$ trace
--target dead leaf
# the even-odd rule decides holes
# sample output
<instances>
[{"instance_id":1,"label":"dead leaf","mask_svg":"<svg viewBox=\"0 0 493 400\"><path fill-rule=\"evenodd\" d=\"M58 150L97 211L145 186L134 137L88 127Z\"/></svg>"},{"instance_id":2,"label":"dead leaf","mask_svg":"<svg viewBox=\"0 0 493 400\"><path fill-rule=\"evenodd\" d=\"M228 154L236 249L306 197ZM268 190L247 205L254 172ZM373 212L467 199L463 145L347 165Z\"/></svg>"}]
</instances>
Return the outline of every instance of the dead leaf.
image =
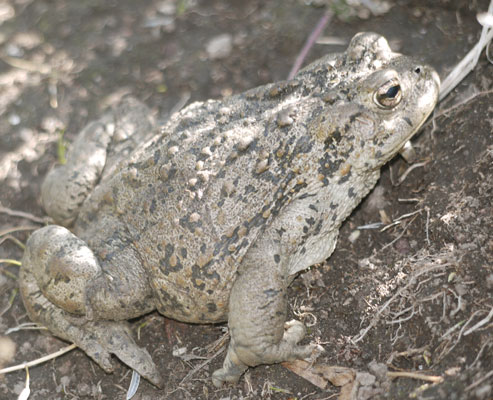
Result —
<instances>
[{"instance_id":1,"label":"dead leaf","mask_svg":"<svg viewBox=\"0 0 493 400\"><path fill-rule=\"evenodd\" d=\"M335 386L341 387L341 391L338 400L351 400L355 397L353 396L356 372L352 369L343 367L322 365L323 364L314 365L302 360L297 360L292 362L286 362L282 363L283 366L320 388L324 390L329 382Z\"/></svg>"}]
</instances>

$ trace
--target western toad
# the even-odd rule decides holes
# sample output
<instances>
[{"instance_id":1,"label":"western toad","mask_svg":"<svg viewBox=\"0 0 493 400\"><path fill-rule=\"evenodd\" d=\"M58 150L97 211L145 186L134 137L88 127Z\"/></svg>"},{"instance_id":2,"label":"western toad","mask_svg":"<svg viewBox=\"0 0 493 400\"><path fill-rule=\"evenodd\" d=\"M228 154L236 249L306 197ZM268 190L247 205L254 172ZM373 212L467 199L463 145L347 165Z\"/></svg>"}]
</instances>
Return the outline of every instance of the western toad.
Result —
<instances>
[{"instance_id":1,"label":"western toad","mask_svg":"<svg viewBox=\"0 0 493 400\"><path fill-rule=\"evenodd\" d=\"M68 163L51 171L42 187L42 202L57 224L38 229L28 240L20 274L20 288L29 315L59 337L75 343L107 371L112 371L111 353L158 386L162 379L148 352L135 344L124 321L158 309L161 314L180 321L203 323L228 321L231 339L224 366L213 374L213 383L235 382L249 366L308 357L313 346L298 344L306 332L301 322L286 322L287 287L297 273L326 259L333 252L341 223L376 184L381 166L391 159L424 122L436 104L439 87L438 75L429 67L391 51L385 38L373 33L356 34L346 52L324 57L305 68L292 80L262 86L225 99L193 103L172 117L165 125L157 129L146 106L131 98L125 99L116 110L89 124L79 135L67 157Z\"/></svg>"}]
</instances>

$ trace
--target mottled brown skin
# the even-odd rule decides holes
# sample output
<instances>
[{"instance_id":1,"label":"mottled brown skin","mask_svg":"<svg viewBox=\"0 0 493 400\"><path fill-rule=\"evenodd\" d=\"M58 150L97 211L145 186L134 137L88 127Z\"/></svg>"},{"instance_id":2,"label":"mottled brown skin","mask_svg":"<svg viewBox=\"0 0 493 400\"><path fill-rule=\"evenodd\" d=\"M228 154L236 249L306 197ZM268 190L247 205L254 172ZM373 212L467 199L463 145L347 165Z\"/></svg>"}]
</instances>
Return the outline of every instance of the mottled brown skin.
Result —
<instances>
[{"instance_id":1,"label":"mottled brown skin","mask_svg":"<svg viewBox=\"0 0 493 400\"><path fill-rule=\"evenodd\" d=\"M27 244L20 276L21 292L30 317L44 324L56 335L75 343L107 371L112 371L111 353L158 386L162 380L148 352L135 344L123 321L155 310L179 321L206 323L228 320L231 340L223 368L213 373L214 384L237 380L248 366L309 357L314 347L297 345L306 332L298 321L286 322L287 288L295 274L329 257L335 246L340 225L378 181L380 167L391 159L427 118L436 103L439 81L435 71L411 59L391 52L385 39L373 33L356 34L345 53L327 56L305 68L293 80L263 86L226 99L194 103L172 117L161 129L156 129L147 107L130 98L81 132L68 155L68 164L54 169L43 184L42 199L48 213L61 225L51 225L34 232Z\"/></svg>"}]
</instances>

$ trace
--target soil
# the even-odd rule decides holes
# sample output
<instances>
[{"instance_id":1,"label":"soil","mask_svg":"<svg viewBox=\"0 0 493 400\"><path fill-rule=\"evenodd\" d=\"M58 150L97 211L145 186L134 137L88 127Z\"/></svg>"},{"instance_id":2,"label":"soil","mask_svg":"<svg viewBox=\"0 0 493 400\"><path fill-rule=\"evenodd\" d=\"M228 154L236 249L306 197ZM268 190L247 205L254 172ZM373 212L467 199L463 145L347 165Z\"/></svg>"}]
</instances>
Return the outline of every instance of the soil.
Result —
<instances>
[{"instance_id":1,"label":"soil","mask_svg":"<svg viewBox=\"0 0 493 400\"><path fill-rule=\"evenodd\" d=\"M413 143L418 158L409 165L399 156L384 169L378 186L343 225L337 249L328 261L297 277L290 290L290 313L310 326L307 340L319 341L325 349L316 364L345 366L359 372L361 386L354 399L493 399L493 67L482 54L477 68L444 100ZM302 0L201 1L123 0L98 1L0 0L0 204L0 259L22 259L22 245L34 227L41 226L31 219L9 214L4 208L45 216L39 201L40 185L47 170L56 162L60 131L69 144L84 125L128 92L147 103L162 121L184 103L229 95L272 81L285 79L306 39L326 10ZM139 343L150 351L166 379L165 389L158 390L143 379L134 399L336 399L341 389L330 384L323 390L280 365L262 366L250 369L238 384L218 389L211 384L210 375L222 363L222 353L200 368L218 349L208 346L224 336L225 325L190 325L178 323L153 313L131 323ZM488 0L400 0L385 14L368 18L334 16L322 34L347 41L358 31L375 31L387 37L395 50L418 56L436 68L442 78L476 44L480 31L475 14L488 9ZM77 350L30 369L31 399L124 399L131 375L127 367L115 360L115 373L107 375L82 352ZM0 272L0 333L29 321L18 291L17 266L2 262ZM39 330L21 330L9 334L17 349L7 365L22 363L56 351L67 344ZM25 371L0 376L0 399L15 399L25 385ZM344 51L345 45L316 45L311 50L304 64L329 52ZM436 383L408 377L388 378L384 371L411 372L444 378ZM207 45L220 34L230 34L232 47L207 52ZM384 230L357 228L376 222L388 223L400 221ZM397 182L407 169L403 183Z\"/></svg>"}]
</instances>

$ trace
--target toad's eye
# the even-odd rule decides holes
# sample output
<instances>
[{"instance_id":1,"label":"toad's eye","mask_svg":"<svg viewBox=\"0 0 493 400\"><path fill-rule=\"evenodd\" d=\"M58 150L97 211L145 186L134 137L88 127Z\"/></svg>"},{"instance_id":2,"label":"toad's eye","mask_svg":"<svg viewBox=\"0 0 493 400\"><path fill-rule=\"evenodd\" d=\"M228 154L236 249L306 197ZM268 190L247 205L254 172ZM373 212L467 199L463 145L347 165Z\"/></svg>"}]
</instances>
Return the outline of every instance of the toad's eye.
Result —
<instances>
[{"instance_id":1,"label":"toad's eye","mask_svg":"<svg viewBox=\"0 0 493 400\"><path fill-rule=\"evenodd\" d=\"M398 105L402 98L402 91L398 79L392 79L384 84L379 88L377 90L374 95L374 102L380 107L386 109L390 109Z\"/></svg>"}]
</instances>

